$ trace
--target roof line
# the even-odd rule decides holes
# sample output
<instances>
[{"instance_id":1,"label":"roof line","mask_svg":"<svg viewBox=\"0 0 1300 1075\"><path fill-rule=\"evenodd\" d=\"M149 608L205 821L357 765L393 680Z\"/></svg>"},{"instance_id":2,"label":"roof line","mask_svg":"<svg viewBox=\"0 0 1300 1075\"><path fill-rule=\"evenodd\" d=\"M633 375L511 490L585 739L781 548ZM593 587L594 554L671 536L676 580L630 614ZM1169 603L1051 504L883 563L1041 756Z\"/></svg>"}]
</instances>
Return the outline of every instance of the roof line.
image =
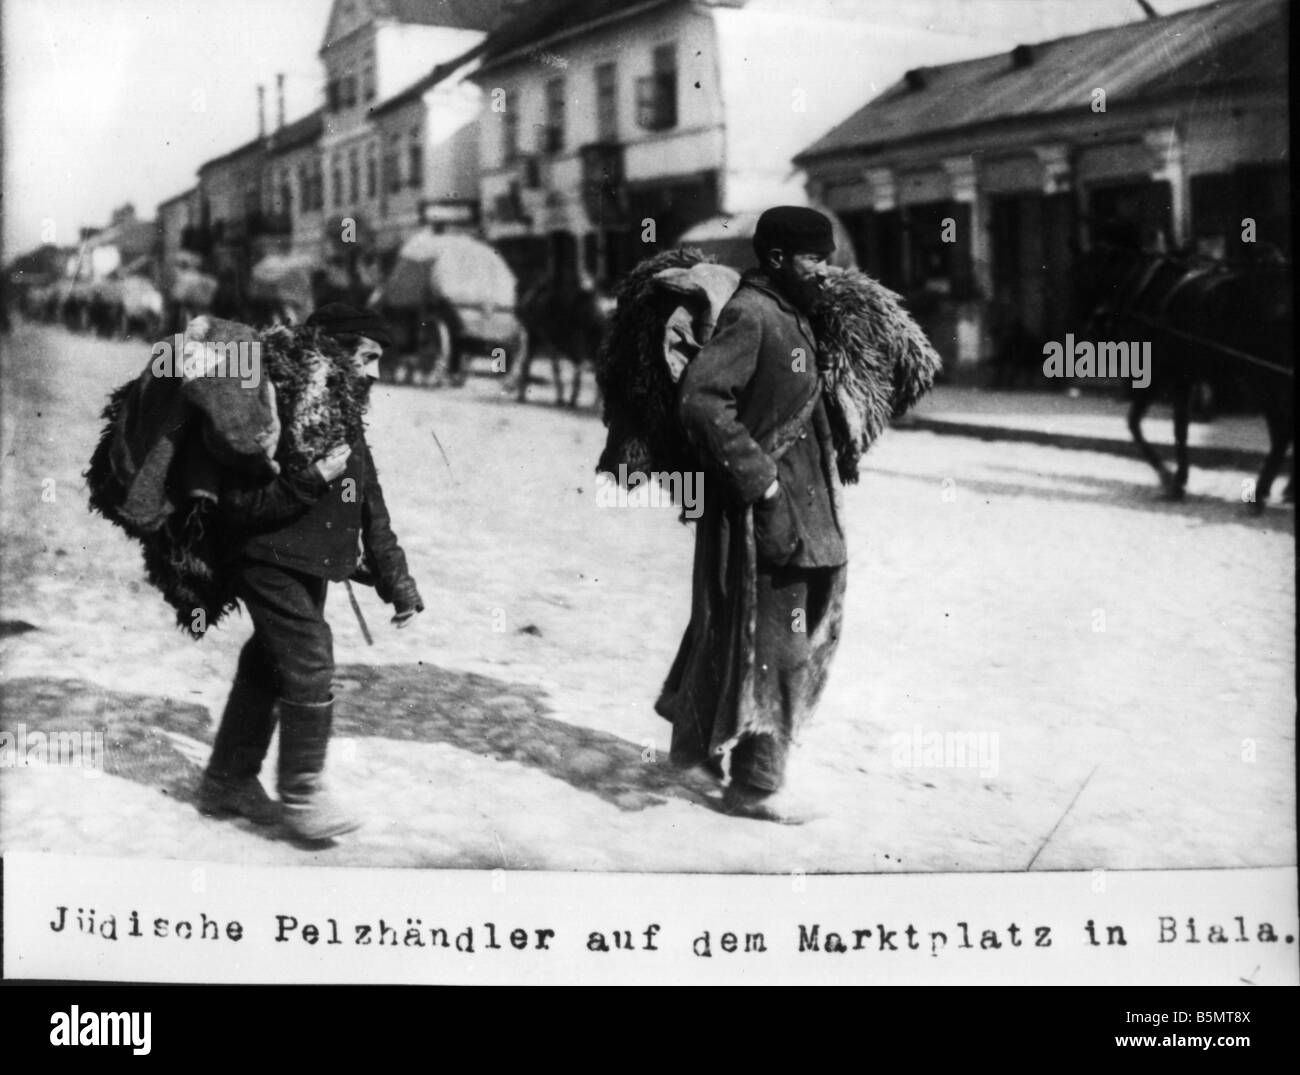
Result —
<instances>
[{"instance_id":1,"label":"roof line","mask_svg":"<svg viewBox=\"0 0 1300 1075\"><path fill-rule=\"evenodd\" d=\"M660 7L685 2L685 0L644 0L644 2L623 10L589 19L583 22L557 30L544 37L526 44L513 45L503 53L488 58L479 68L479 74L505 66L549 44L586 33L603 25L628 19Z\"/></svg>"},{"instance_id":2,"label":"roof line","mask_svg":"<svg viewBox=\"0 0 1300 1075\"><path fill-rule=\"evenodd\" d=\"M849 159L854 157L869 156L881 150L921 145L929 141L939 140L960 132L979 132L1002 126L1008 127L1027 126L1043 121L1090 114L1088 105L1075 105L1068 108L1061 108L1027 114L1004 115L950 126L881 141L840 146L818 151L804 150L790 159L800 167L806 163L823 163L836 159ZM1285 84L1261 79L1240 79L1234 82L1217 83L1215 88L1228 88L1240 90L1264 90L1285 88ZM1164 103L1185 96L1181 90L1173 89L1159 94L1143 96L1140 103Z\"/></svg>"}]
</instances>

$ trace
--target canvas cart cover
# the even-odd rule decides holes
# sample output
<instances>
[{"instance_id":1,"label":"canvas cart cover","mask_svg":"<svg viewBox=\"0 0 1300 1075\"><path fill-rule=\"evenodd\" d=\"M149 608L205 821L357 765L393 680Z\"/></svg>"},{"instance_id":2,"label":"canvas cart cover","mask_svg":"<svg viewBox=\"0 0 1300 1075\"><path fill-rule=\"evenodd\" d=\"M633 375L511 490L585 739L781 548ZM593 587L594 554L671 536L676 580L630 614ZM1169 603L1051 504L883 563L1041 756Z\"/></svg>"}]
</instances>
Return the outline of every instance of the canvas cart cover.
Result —
<instances>
[{"instance_id":1,"label":"canvas cart cover","mask_svg":"<svg viewBox=\"0 0 1300 1075\"><path fill-rule=\"evenodd\" d=\"M210 307L218 287L218 281L213 277L193 267L184 266L177 268L172 289L172 299L183 305L190 305L197 309L206 309Z\"/></svg>"},{"instance_id":2,"label":"canvas cart cover","mask_svg":"<svg viewBox=\"0 0 1300 1075\"><path fill-rule=\"evenodd\" d=\"M421 232L410 238L399 251L399 258L385 291L386 301L394 305L404 305L410 299L406 290L424 280L435 295L442 296L456 306L489 306L513 310L516 299L516 280L507 263L491 246L469 236L452 234L443 235Z\"/></svg>"},{"instance_id":3,"label":"canvas cart cover","mask_svg":"<svg viewBox=\"0 0 1300 1075\"><path fill-rule=\"evenodd\" d=\"M315 266L312 260L304 256L267 255L252 268L249 290L250 297L265 301L281 303L307 314L314 306L312 276Z\"/></svg>"},{"instance_id":4,"label":"canvas cart cover","mask_svg":"<svg viewBox=\"0 0 1300 1075\"><path fill-rule=\"evenodd\" d=\"M149 280L137 275L126 275L120 282L122 306L132 316L139 316L147 313L161 315L162 311L162 296Z\"/></svg>"}]
</instances>

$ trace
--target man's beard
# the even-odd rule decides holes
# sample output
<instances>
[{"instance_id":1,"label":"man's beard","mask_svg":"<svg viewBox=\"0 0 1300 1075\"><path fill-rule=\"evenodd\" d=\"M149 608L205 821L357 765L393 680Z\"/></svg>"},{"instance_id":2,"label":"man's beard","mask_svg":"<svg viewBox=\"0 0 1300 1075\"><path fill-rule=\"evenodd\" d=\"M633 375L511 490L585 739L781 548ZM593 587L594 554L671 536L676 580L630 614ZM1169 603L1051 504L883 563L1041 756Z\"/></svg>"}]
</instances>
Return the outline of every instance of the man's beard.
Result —
<instances>
[{"instance_id":1,"label":"man's beard","mask_svg":"<svg viewBox=\"0 0 1300 1075\"><path fill-rule=\"evenodd\" d=\"M810 314L817 304L821 296L820 284L814 280L802 280L787 266L783 266L779 271L769 274L783 295L803 313Z\"/></svg>"}]
</instances>

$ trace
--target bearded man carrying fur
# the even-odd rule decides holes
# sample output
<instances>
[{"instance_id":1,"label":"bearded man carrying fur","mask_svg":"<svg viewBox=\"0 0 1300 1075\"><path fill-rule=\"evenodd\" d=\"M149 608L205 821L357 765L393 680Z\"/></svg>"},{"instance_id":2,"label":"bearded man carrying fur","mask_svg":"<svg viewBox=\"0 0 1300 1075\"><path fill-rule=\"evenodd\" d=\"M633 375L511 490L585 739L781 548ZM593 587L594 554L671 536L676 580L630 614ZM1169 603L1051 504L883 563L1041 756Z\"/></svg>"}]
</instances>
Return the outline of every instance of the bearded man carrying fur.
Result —
<instances>
[{"instance_id":1,"label":"bearded man carrying fur","mask_svg":"<svg viewBox=\"0 0 1300 1075\"><path fill-rule=\"evenodd\" d=\"M820 296L827 255L834 250L830 220L811 209L778 206L760 216L753 241L760 268L747 272L718 318L715 331L681 376L677 415L705 470L705 511L697 529L692 618L657 707L673 724L672 759L682 767L701 764L720 777L720 756L730 751L730 772L722 807L735 815L786 823L809 821L815 812L784 789L787 758L795 735L815 705L838 640L847 556L840 515L836 454L817 369L817 343L808 317Z\"/></svg>"},{"instance_id":2,"label":"bearded man carrying fur","mask_svg":"<svg viewBox=\"0 0 1300 1075\"><path fill-rule=\"evenodd\" d=\"M283 819L291 832L306 841L324 840L355 830L361 824L326 793L322 778L335 701L330 691L334 667L331 630L323 615L328 584L354 578L374 584L380 597L395 606L397 626L404 626L424 606L391 527L381 488L360 423L387 331L372 312L332 303L315 312L306 324L331 362L306 367L287 358L271 373L284 419L279 452L279 474L269 482L227 472L220 491L218 517L222 538L234 553L237 593L253 621L254 633L244 647L200 790L199 809L207 815L240 815L262 824ZM258 778L277 719L280 727L278 786L283 811L267 796Z\"/></svg>"}]
</instances>

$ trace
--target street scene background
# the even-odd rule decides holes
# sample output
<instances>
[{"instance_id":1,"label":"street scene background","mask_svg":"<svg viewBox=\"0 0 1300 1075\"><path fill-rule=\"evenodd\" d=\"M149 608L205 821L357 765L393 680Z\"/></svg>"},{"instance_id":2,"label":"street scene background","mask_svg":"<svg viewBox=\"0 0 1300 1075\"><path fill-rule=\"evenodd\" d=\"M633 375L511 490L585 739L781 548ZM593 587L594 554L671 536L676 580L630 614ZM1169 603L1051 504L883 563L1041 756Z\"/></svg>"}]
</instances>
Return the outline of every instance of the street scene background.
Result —
<instances>
[{"instance_id":1,"label":"street scene background","mask_svg":"<svg viewBox=\"0 0 1300 1075\"><path fill-rule=\"evenodd\" d=\"M1247 469L1194 469L1186 502L1158 500L1146 464L1123 455L896 428L870 451L862 482L846 491L851 578L841 652L792 774L825 811L825 818L796 829L722 815L705 789L667 767L668 726L651 709L688 617L691 532L669 509L598 507L593 469L605 432L589 407L519 406L482 367L460 393L378 385L367 429L397 531L429 606L410 629L395 631L372 591L357 589L376 644L367 647L341 587L330 589L339 700L328 771L334 787L368 819L364 829L333 847L309 852L253 825L204 819L190 803L249 623L235 615L197 644L178 633L171 612L143 580L137 546L87 509L82 479L107 391L143 367L145 345L91 339L46 326L22 326L4 341L2 646L4 727L104 729L105 770L5 768L0 847L14 849L264 863L528 869L728 871L921 871L1221 867L1289 864L1294 854L1294 513L1287 507L1249 516L1239 496ZM936 733L982 736L987 750L959 768L900 753L898 739ZM1123 435L1121 409L1079 421ZM968 406L952 392L920 409L919 417Z\"/></svg>"},{"instance_id":2,"label":"street scene background","mask_svg":"<svg viewBox=\"0 0 1300 1075\"><path fill-rule=\"evenodd\" d=\"M1283 0L307 0L292 3L14 0L3 7L5 99L0 297L0 849L305 865L637 871L1002 871L1274 866L1295 864L1295 545L1288 456L1270 500L1254 484L1271 444L1284 456L1294 429L1288 56L1292 7ZM594 469L606 436L591 376L620 285L645 257L683 246L746 270L759 213L781 203L815 207L832 219L837 268L862 270L899 295L944 360L937 388L870 448L860 483L846 490L849 577L844 636L788 782L823 815L801 828L727 816L711 783L668 767L669 727L652 709L689 617L693 533L672 508L602 506ZM341 585L330 588L338 701L326 777L367 824L332 847L303 849L277 831L200 816L193 800L250 622L237 614L195 644L143 576L139 545L88 509L84 478L109 392L145 369L151 348L201 314L293 326L330 301L375 308L393 334L373 396L367 437L426 611L399 632L372 590L355 589L375 641L368 645ZM1171 398L1188 403L1191 471L1185 488L1138 457L1124 411L1149 401L1144 434L1173 468ZM1152 362L1146 371L1047 369L1044 354L1097 340ZM60 737L102 745L90 765L48 757ZM261 776L274 785L275 746Z\"/></svg>"}]
</instances>

